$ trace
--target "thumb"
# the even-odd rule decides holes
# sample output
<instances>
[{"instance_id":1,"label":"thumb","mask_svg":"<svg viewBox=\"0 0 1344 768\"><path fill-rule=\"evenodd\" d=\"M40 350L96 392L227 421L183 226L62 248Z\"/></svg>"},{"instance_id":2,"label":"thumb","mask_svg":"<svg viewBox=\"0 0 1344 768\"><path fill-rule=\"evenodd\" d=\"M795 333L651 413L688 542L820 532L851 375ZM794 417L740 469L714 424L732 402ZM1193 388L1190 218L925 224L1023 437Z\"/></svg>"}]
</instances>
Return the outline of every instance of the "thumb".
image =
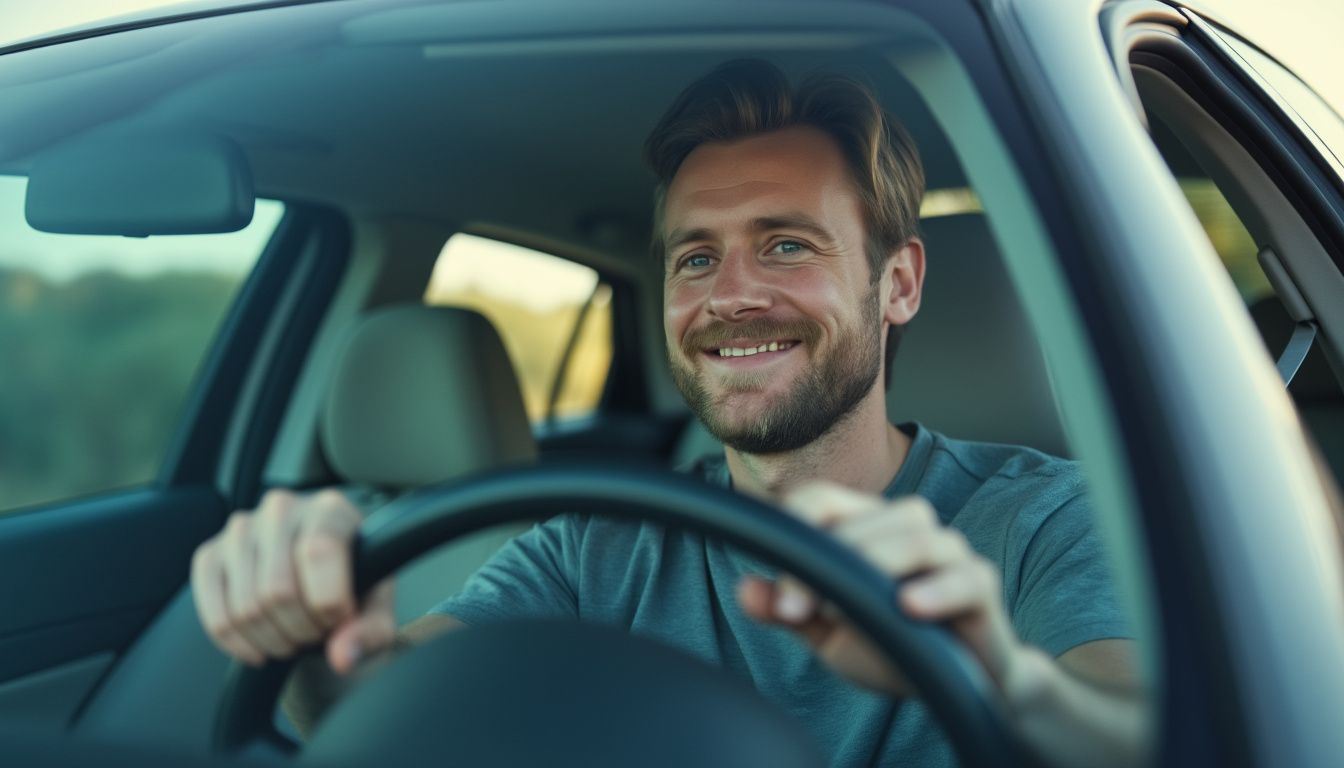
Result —
<instances>
[{"instance_id":1,"label":"thumb","mask_svg":"<svg viewBox=\"0 0 1344 768\"><path fill-rule=\"evenodd\" d=\"M378 584L369 594L359 612L353 617L338 625L326 642L326 655L328 663L335 672L344 675L352 671L359 662L389 648L394 644L396 633L393 581L389 579Z\"/></svg>"},{"instance_id":2,"label":"thumb","mask_svg":"<svg viewBox=\"0 0 1344 768\"><path fill-rule=\"evenodd\" d=\"M782 627L792 631L813 647L818 647L830 636L836 625L834 616L820 604L812 593L798 581L787 577L772 581L755 576L743 576L737 586L737 600L744 614L760 623ZM793 599L802 603L801 607L788 605ZM781 598L785 597L785 610L779 610Z\"/></svg>"}]
</instances>

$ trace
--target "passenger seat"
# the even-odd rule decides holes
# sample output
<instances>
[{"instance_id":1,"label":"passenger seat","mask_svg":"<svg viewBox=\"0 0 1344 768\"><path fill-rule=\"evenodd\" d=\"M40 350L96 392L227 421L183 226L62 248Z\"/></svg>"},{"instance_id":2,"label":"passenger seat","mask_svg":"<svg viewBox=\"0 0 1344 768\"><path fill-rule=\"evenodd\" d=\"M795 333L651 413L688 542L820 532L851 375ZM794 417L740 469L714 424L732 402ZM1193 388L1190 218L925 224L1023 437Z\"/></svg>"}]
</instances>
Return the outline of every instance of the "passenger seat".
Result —
<instances>
[{"instance_id":1,"label":"passenger seat","mask_svg":"<svg viewBox=\"0 0 1344 768\"><path fill-rule=\"evenodd\" d=\"M401 305L372 311L351 328L325 400L320 431L322 449L348 495L368 513L367 526L382 524L386 502L411 489L448 481L502 465L533 462L538 454L513 368L495 328L481 314L458 308ZM527 526L515 524L484 531L432 552L398 573L397 610L399 623L412 619L459 590L466 579L501 545Z\"/></svg>"}]
</instances>

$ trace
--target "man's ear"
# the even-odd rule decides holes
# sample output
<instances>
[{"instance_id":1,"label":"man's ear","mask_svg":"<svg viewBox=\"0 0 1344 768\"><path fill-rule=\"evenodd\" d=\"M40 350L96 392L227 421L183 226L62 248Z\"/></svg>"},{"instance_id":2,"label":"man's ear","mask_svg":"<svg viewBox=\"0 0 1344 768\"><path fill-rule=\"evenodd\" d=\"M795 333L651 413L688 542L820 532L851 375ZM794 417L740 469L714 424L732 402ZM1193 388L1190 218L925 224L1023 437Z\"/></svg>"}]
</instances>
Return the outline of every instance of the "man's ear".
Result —
<instances>
[{"instance_id":1,"label":"man's ear","mask_svg":"<svg viewBox=\"0 0 1344 768\"><path fill-rule=\"evenodd\" d=\"M895 251L887 260L883 277L886 299L883 308L884 320L893 325L904 325L915 316L920 306L925 270L925 255L923 242L918 238L911 238L908 242Z\"/></svg>"}]
</instances>

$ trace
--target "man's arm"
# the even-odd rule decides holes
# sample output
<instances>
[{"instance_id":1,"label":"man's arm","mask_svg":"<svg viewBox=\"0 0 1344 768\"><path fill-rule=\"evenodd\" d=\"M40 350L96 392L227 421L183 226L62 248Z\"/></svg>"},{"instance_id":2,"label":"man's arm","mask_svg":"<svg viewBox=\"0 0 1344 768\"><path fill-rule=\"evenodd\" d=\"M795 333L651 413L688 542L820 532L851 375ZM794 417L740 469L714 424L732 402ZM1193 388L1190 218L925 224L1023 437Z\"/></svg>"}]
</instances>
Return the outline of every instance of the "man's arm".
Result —
<instances>
[{"instance_id":1,"label":"man's arm","mask_svg":"<svg viewBox=\"0 0 1344 768\"><path fill-rule=\"evenodd\" d=\"M1094 641L1069 650L1053 661L1036 649L1028 649L1013 676L1005 681L1004 691L1024 741L1052 765L1129 766L1146 764L1151 738L1151 708L1137 678L1133 641L1115 639Z\"/></svg>"},{"instance_id":2,"label":"man's arm","mask_svg":"<svg viewBox=\"0 0 1344 768\"><path fill-rule=\"evenodd\" d=\"M392 646L360 660L355 670L350 674L343 675L333 671L323 655L309 654L299 659L282 694L281 701L282 710L302 737L307 739L330 707L366 676L389 661L403 650L466 625L455 617L438 614L428 614L400 628Z\"/></svg>"},{"instance_id":3,"label":"man's arm","mask_svg":"<svg viewBox=\"0 0 1344 768\"><path fill-rule=\"evenodd\" d=\"M945 625L975 656L1005 697L1023 742L1050 765L1139 765L1148 748L1147 708L1132 661L1132 641L1103 640L1081 644L1055 658L1020 641L1004 607L1000 568L973 551L962 533L942 526L932 506L918 496L889 501L828 483L813 483L793 491L785 500L786 507L804 519L836 535L893 578L902 579L899 604L911 617ZM745 576L737 591L743 611L757 620L787 627L807 642L818 657L838 673L860 685L898 697L916 694L899 672L845 618L826 608L802 585L788 576L773 582Z\"/></svg>"}]
</instances>

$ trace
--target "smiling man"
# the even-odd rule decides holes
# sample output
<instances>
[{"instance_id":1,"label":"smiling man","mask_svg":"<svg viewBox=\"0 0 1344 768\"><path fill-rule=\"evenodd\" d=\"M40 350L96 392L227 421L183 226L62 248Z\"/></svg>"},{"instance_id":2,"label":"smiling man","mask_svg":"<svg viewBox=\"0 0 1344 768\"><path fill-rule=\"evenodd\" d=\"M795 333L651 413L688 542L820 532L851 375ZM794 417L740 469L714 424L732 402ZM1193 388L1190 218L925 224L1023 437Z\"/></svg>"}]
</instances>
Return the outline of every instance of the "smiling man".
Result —
<instances>
[{"instance_id":1,"label":"smiling man","mask_svg":"<svg viewBox=\"0 0 1344 768\"><path fill-rule=\"evenodd\" d=\"M916 151L867 90L850 80L821 77L793 89L780 72L762 61L728 63L693 84L674 103L646 143L648 158L659 178L654 250L664 269L666 351L674 378L698 417L725 446L724 458L700 468L708 480L775 502L847 542L902 584L899 606L915 617L945 623L998 684L1024 740L1049 764L1132 764L1141 761L1145 739L1128 635L1095 534L1078 466L1028 449L953 441L915 424L893 426L887 420L885 391L901 329L919 310L926 259L916 226L923 179ZM800 717L837 765L948 764L952 753L906 683L848 623L792 580L739 551L693 534L581 515L566 515L540 525L508 544L455 596L405 631L411 641L463 624L552 616L609 623L662 639L751 680L762 692ZM306 498L271 492L258 513L279 524L253 525L246 514L198 552L192 581L203 620L221 649L252 664L325 637L331 665L340 670L394 642L389 593L383 587L358 610L349 591L348 545L361 515L336 493ZM236 592L259 581L248 571L292 575L280 601Z\"/></svg>"}]
</instances>

